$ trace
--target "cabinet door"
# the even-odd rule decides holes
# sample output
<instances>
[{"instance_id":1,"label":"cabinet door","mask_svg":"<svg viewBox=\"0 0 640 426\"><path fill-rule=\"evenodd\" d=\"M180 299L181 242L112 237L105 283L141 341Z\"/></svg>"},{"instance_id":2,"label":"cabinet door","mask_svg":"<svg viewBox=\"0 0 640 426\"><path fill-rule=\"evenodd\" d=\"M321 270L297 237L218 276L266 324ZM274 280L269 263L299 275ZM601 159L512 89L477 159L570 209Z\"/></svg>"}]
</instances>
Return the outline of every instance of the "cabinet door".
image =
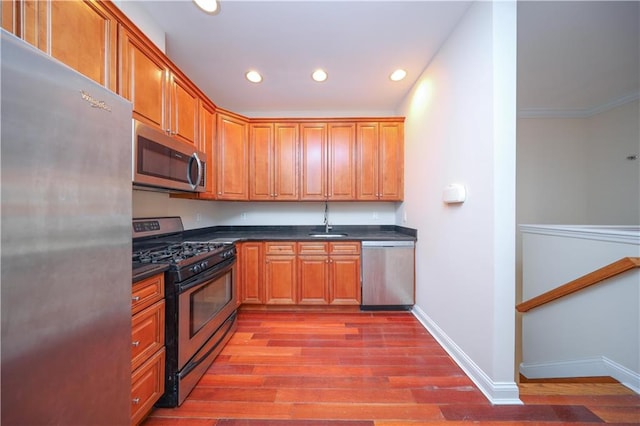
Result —
<instances>
[{"instance_id":1,"label":"cabinet door","mask_svg":"<svg viewBox=\"0 0 640 426\"><path fill-rule=\"evenodd\" d=\"M11 33L17 36L21 36L18 34L17 15L18 0L2 0L1 4L0 15L1 15L0 24L2 28Z\"/></svg>"},{"instance_id":2,"label":"cabinet door","mask_svg":"<svg viewBox=\"0 0 640 426\"><path fill-rule=\"evenodd\" d=\"M338 255L336 256L331 256L329 261L330 271L330 303L333 305L360 305L361 297L361 281L360 276L361 272L360 259L360 255Z\"/></svg>"},{"instance_id":3,"label":"cabinet door","mask_svg":"<svg viewBox=\"0 0 640 426\"><path fill-rule=\"evenodd\" d=\"M379 197L381 200L398 201L402 201L404 194L404 173L403 169L404 161L404 146L403 123L383 123L380 124L379 143Z\"/></svg>"},{"instance_id":4,"label":"cabinet door","mask_svg":"<svg viewBox=\"0 0 640 426\"><path fill-rule=\"evenodd\" d=\"M357 186L356 195L357 200L377 200L379 196L378 183L379 179L378 144L378 136L379 126L377 122L363 123L357 123L356 148L357 146L356 163Z\"/></svg>"},{"instance_id":5,"label":"cabinet door","mask_svg":"<svg viewBox=\"0 0 640 426\"><path fill-rule=\"evenodd\" d=\"M39 0L23 2L22 8L24 17L21 32L24 39L87 77L112 90L116 91L117 39L118 22L116 18L97 1L61 1Z\"/></svg>"},{"instance_id":6,"label":"cabinet door","mask_svg":"<svg viewBox=\"0 0 640 426\"><path fill-rule=\"evenodd\" d=\"M217 124L218 146L217 177L218 193L217 195L219 200L248 200L248 127L245 121L223 114L218 114Z\"/></svg>"},{"instance_id":7,"label":"cabinet door","mask_svg":"<svg viewBox=\"0 0 640 426\"><path fill-rule=\"evenodd\" d=\"M296 281L297 276L296 271L296 255L266 255L265 268L265 295L267 304L295 304L297 300Z\"/></svg>"},{"instance_id":8,"label":"cabinet door","mask_svg":"<svg viewBox=\"0 0 640 426\"><path fill-rule=\"evenodd\" d=\"M356 189L356 168L355 155L356 151L355 143L356 127L354 123L337 123L328 125L328 198L332 200L351 200L355 199Z\"/></svg>"},{"instance_id":9,"label":"cabinet door","mask_svg":"<svg viewBox=\"0 0 640 426\"><path fill-rule=\"evenodd\" d=\"M165 108L167 104L168 69L162 60L146 46L143 42L120 26L120 87L119 94L133 103L133 117L150 125L157 127L163 131L167 131L169 126L165 121Z\"/></svg>"},{"instance_id":10,"label":"cabinet door","mask_svg":"<svg viewBox=\"0 0 640 426\"><path fill-rule=\"evenodd\" d=\"M326 155L327 133L327 125L320 123L302 123L300 126L301 140L301 189L300 200L325 200L327 197L326 178Z\"/></svg>"},{"instance_id":11,"label":"cabinet door","mask_svg":"<svg viewBox=\"0 0 640 426\"><path fill-rule=\"evenodd\" d=\"M246 242L239 244L239 256L238 254L240 298L241 303L254 304L263 304L264 300L263 267L264 263L263 250L263 244L259 242Z\"/></svg>"},{"instance_id":12,"label":"cabinet door","mask_svg":"<svg viewBox=\"0 0 640 426\"><path fill-rule=\"evenodd\" d=\"M176 75L171 75L171 86L170 127L171 129L170 134L183 141L198 146L198 129L199 123L198 119L199 97L195 89L187 82Z\"/></svg>"},{"instance_id":13,"label":"cabinet door","mask_svg":"<svg viewBox=\"0 0 640 426\"><path fill-rule=\"evenodd\" d=\"M249 196L251 200L269 200L274 197L273 180L273 138L274 126L270 123L258 123L250 125L249 136L250 140L249 157L249 183L250 185Z\"/></svg>"},{"instance_id":14,"label":"cabinet door","mask_svg":"<svg viewBox=\"0 0 640 426\"><path fill-rule=\"evenodd\" d=\"M214 108L202 101L200 108L200 116L199 120L200 126L200 130L198 140L198 145L200 150L207 154L207 159L205 181L206 192L197 194L199 198L212 199L216 199L216 157L216 118Z\"/></svg>"},{"instance_id":15,"label":"cabinet door","mask_svg":"<svg viewBox=\"0 0 640 426\"><path fill-rule=\"evenodd\" d=\"M329 290L328 286L329 280L329 264L327 255L306 255L298 257L298 304L316 304L325 305L329 304Z\"/></svg>"},{"instance_id":16,"label":"cabinet door","mask_svg":"<svg viewBox=\"0 0 640 426\"><path fill-rule=\"evenodd\" d=\"M298 176L298 125L295 123L275 123L274 130L273 161L274 195L277 200L297 200L299 197L298 184L299 181Z\"/></svg>"}]
</instances>

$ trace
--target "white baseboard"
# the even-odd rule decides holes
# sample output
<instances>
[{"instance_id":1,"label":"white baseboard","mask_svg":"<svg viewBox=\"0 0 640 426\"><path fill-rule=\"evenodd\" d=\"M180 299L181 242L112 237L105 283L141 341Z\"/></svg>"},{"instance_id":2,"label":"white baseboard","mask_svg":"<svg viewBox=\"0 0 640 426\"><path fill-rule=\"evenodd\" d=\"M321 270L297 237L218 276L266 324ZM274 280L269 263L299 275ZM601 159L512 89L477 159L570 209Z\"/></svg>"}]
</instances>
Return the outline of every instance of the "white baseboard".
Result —
<instances>
[{"instance_id":1,"label":"white baseboard","mask_svg":"<svg viewBox=\"0 0 640 426\"><path fill-rule=\"evenodd\" d=\"M636 393L640 394L640 374L629 369L603 356L580 359L559 361L555 362L535 363L529 363L523 362L520 366L520 371L526 378L555 378L578 377L608 376L612 377Z\"/></svg>"},{"instance_id":2,"label":"white baseboard","mask_svg":"<svg viewBox=\"0 0 640 426\"><path fill-rule=\"evenodd\" d=\"M437 341L475 384L490 402L495 405L521 405L523 404L519 397L519 389L515 382L493 382L480 367L470 358L464 352L446 333L435 324L428 315L418 307L414 306L412 313Z\"/></svg>"}]
</instances>

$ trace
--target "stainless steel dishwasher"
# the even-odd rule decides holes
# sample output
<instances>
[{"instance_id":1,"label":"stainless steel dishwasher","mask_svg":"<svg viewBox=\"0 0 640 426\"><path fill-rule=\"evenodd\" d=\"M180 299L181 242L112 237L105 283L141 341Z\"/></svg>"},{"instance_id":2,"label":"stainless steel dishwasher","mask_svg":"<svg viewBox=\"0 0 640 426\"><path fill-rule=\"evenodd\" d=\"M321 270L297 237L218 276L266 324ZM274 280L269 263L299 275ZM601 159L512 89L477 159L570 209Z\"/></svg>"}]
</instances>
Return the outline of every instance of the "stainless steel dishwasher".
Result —
<instances>
[{"instance_id":1,"label":"stainless steel dishwasher","mask_svg":"<svg viewBox=\"0 0 640 426\"><path fill-rule=\"evenodd\" d=\"M362 310L380 310L385 309L408 310L414 305L415 299L415 241L362 241Z\"/></svg>"}]
</instances>

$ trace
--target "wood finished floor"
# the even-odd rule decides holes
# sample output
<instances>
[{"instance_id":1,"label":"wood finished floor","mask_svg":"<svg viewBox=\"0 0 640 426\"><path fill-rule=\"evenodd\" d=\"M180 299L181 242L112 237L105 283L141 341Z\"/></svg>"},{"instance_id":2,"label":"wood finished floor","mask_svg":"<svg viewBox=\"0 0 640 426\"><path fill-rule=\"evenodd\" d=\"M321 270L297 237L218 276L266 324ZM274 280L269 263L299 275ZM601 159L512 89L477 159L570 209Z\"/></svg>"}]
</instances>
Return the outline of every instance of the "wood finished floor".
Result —
<instances>
[{"instance_id":1,"label":"wood finished floor","mask_svg":"<svg viewBox=\"0 0 640 426\"><path fill-rule=\"evenodd\" d=\"M544 425L610 423L640 425L640 396L616 383L589 383L569 384L527 383L521 385L521 399L525 405L511 406L492 406L472 382L414 317L409 313L290 313L241 311L237 332L181 407L174 409L154 409L142 426L295 426L386 426L447 424L511 424Z\"/></svg>"}]
</instances>

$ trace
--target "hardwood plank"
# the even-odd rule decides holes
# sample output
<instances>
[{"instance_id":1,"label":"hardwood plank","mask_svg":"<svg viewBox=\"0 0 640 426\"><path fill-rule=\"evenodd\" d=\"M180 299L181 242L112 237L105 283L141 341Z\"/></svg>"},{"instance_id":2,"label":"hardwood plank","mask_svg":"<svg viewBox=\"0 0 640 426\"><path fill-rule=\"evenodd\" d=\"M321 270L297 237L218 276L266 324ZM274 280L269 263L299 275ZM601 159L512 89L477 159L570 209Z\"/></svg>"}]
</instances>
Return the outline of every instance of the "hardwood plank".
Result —
<instances>
[{"instance_id":1,"label":"hardwood plank","mask_svg":"<svg viewBox=\"0 0 640 426\"><path fill-rule=\"evenodd\" d=\"M462 425L471 422L482 425L529 424L539 426L601 422L639 424L640 396L616 383L521 383L522 406L492 406L473 383L413 316L406 312L306 312L248 311L241 310L238 320L238 330L181 407L173 409L155 408L143 426L379 426Z\"/></svg>"}]
</instances>

